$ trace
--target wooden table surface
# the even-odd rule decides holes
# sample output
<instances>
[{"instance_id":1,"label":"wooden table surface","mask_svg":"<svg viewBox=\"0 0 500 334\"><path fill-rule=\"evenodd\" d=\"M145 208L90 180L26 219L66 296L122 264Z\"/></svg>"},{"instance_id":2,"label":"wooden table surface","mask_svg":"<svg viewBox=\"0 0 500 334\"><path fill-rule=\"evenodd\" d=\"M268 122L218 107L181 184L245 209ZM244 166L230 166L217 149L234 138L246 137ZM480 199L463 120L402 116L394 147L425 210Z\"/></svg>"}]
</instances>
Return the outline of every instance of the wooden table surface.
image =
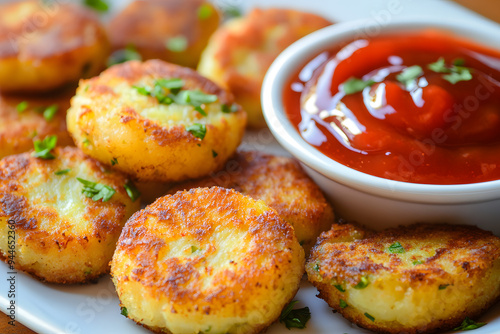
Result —
<instances>
[{"instance_id":1,"label":"wooden table surface","mask_svg":"<svg viewBox=\"0 0 500 334\"><path fill-rule=\"evenodd\" d=\"M452 0L477 12L482 15L500 23L500 0ZM10 321L9 317L4 314L1 314L0 319L0 334L36 334L35 332L27 328L18 322L13 326L8 323Z\"/></svg>"}]
</instances>

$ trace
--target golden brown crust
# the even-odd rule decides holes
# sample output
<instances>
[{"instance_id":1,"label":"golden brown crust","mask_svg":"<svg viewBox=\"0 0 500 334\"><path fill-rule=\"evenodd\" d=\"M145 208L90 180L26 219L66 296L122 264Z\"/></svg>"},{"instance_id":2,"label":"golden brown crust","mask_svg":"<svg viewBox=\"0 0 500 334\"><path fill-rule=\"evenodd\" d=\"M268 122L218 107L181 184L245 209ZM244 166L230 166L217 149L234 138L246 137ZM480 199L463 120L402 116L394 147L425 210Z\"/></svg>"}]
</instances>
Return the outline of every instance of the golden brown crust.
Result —
<instances>
[{"instance_id":1,"label":"golden brown crust","mask_svg":"<svg viewBox=\"0 0 500 334\"><path fill-rule=\"evenodd\" d=\"M235 96L237 101L249 113L249 125L255 127L261 127L266 125L260 108L260 96L262 81L267 70L276 57L288 46L297 40L314 31L332 24L333 23L318 15L287 9L272 9L253 9L247 16L229 22L218 29L211 38L207 47L202 56L198 70L204 75L230 90Z\"/></svg>"},{"instance_id":2,"label":"golden brown crust","mask_svg":"<svg viewBox=\"0 0 500 334\"><path fill-rule=\"evenodd\" d=\"M101 70L109 51L109 46L105 30L94 13L87 9L70 3L46 2L34 0L25 0L1 5L0 14L0 88L2 92L13 91L21 92L42 91L48 91L70 82L75 82L80 78L94 75Z\"/></svg>"},{"instance_id":3,"label":"golden brown crust","mask_svg":"<svg viewBox=\"0 0 500 334\"><path fill-rule=\"evenodd\" d=\"M274 211L263 204L231 190L215 187L195 189L163 197L132 216L127 223L120 237L112 263L112 274L121 302L128 309L129 317L149 327L176 332L177 321L190 319L194 326L188 330L194 332L213 326L214 331L233 332L238 325L253 334L273 322L285 304L297 291L302 273L303 253L291 228ZM155 298L154 314L145 316L148 312L147 306L131 303L133 294L140 294L145 299ZM161 313L166 318L173 317L162 326L149 319L158 317ZM256 323L247 323L257 314ZM234 319L240 319L241 324L236 324Z\"/></svg>"},{"instance_id":4,"label":"golden brown crust","mask_svg":"<svg viewBox=\"0 0 500 334\"><path fill-rule=\"evenodd\" d=\"M52 160L44 160L33 157L28 153L6 157L0 161L0 221L2 229L7 229L8 219L14 222L16 234L16 268L27 272L43 280L56 283L80 283L92 281L109 270L108 262L111 258L115 243L127 218L138 208L139 202L132 203L123 186L128 178L120 174L107 172L100 163L84 155L81 151L71 147L57 148L52 153L57 157ZM81 194L82 186L76 181L76 177L98 181L115 189L115 194L108 202L94 201ZM5 241L2 237L0 248L4 261L7 253ZM67 174L58 176L53 173L65 169L71 169ZM69 183L76 184L75 188L67 189Z\"/></svg>"},{"instance_id":5,"label":"golden brown crust","mask_svg":"<svg viewBox=\"0 0 500 334\"><path fill-rule=\"evenodd\" d=\"M313 250L306 266L309 279L320 291L320 297L349 320L363 327L382 333L398 333L402 331L409 333L432 333L457 327L465 317L475 318L493 304L500 297L500 239L492 234L472 226L437 224L419 224L391 229L381 232L375 233L351 224L335 224L331 230L322 234ZM386 303L371 307L359 304L363 293L366 304L378 291L385 291ZM398 246L398 242L404 250L399 253L390 251L390 245ZM368 286L362 289L354 287L363 279L367 279ZM380 317L374 316L375 321L369 320L364 312L371 314L380 311ZM414 310L413 314L394 314L402 310ZM340 300L346 302L349 306L340 307Z\"/></svg>"},{"instance_id":6,"label":"golden brown crust","mask_svg":"<svg viewBox=\"0 0 500 334\"><path fill-rule=\"evenodd\" d=\"M196 67L201 53L205 47L211 34L215 31L219 24L220 16L215 7L209 2L202 0L153 0L145 1L132 1L126 8L111 20L108 30L112 45L114 49L123 49L130 45L134 46L144 59L160 59L188 67ZM186 49L175 52L168 49L166 45L169 38L186 38ZM206 17L200 14L200 8L208 13Z\"/></svg>"},{"instance_id":7,"label":"golden brown crust","mask_svg":"<svg viewBox=\"0 0 500 334\"><path fill-rule=\"evenodd\" d=\"M111 67L99 76L88 80L82 80L67 117L68 127L77 145L86 153L105 163L115 159L120 163L113 167L129 174L142 181L168 181L199 177L220 168L240 143L243 133L246 120L246 113L235 104L232 95L192 70L158 60L150 60L145 62L132 61ZM156 79L183 79L185 83L183 90L197 90L217 96L217 101L206 106L207 117L196 111L193 106L185 106L174 103L168 105L160 104L155 97L140 95L135 87L153 87ZM196 123L206 125L206 135L202 140L186 129ZM221 105L236 106L236 112L224 113Z\"/></svg>"},{"instance_id":8,"label":"golden brown crust","mask_svg":"<svg viewBox=\"0 0 500 334\"><path fill-rule=\"evenodd\" d=\"M307 255L321 232L327 230L335 220L332 208L325 198L318 186L307 176L295 159L291 158L275 156L254 151L245 152L239 151L226 164L223 170L213 173L209 177L176 185L168 192L172 194L180 190L202 187L216 186L234 189L257 200L263 200L267 205L276 210L280 217L293 226L298 240L304 248Z\"/></svg>"},{"instance_id":9,"label":"golden brown crust","mask_svg":"<svg viewBox=\"0 0 500 334\"><path fill-rule=\"evenodd\" d=\"M14 96L0 95L0 158L10 155L25 152L33 148L33 141L37 140L41 140L47 136L55 134L58 138L58 145L61 146L73 145L73 141L66 129L66 112L70 104L70 99L74 93L71 89L58 93L41 96ZM57 112L51 120L47 120L43 115L43 110L53 105L57 105ZM18 104L27 102L27 109L21 112L17 110Z\"/></svg>"}]
</instances>

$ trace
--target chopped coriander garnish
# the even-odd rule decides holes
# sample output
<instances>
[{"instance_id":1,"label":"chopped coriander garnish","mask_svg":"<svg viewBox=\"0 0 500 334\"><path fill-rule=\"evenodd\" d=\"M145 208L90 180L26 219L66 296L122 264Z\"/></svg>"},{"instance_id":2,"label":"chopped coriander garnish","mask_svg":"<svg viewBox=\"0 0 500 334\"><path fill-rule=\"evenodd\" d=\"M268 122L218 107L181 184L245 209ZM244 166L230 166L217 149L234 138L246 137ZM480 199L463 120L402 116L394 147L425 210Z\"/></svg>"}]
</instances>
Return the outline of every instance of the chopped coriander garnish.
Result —
<instances>
[{"instance_id":1,"label":"chopped coriander garnish","mask_svg":"<svg viewBox=\"0 0 500 334\"><path fill-rule=\"evenodd\" d=\"M109 6L107 2L104 0L84 0L84 4L88 7L89 7L97 11L104 12L108 11L109 10Z\"/></svg>"},{"instance_id":2,"label":"chopped coriander garnish","mask_svg":"<svg viewBox=\"0 0 500 334\"><path fill-rule=\"evenodd\" d=\"M113 158L111 161L111 165L114 166L114 165L118 164L118 162L116 158Z\"/></svg>"},{"instance_id":3,"label":"chopped coriander garnish","mask_svg":"<svg viewBox=\"0 0 500 334\"><path fill-rule=\"evenodd\" d=\"M364 315L373 322L375 321L375 318L371 315L370 314L365 312Z\"/></svg>"},{"instance_id":4,"label":"chopped coriander garnish","mask_svg":"<svg viewBox=\"0 0 500 334\"><path fill-rule=\"evenodd\" d=\"M203 140L206 134L206 128L205 124L194 123L193 125L187 127L186 130L192 134L194 136L202 140Z\"/></svg>"},{"instance_id":5,"label":"chopped coriander garnish","mask_svg":"<svg viewBox=\"0 0 500 334\"><path fill-rule=\"evenodd\" d=\"M455 331L459 331L459 330L463 331L468 330L474 330L483 326L487 324L485 323L478 323L471 319L467 317L463 320L463 321L461 325L459 327L452 329Z\"/></svg>"},{"instance_id":6,"label":"chopped coriander garnish","mask_svg":"<svg viewBox=\"0 0 500 334\"><path fill-rule=\"evenodd\" d=\"M307 307L302 308L298 309L293 309L293 306L299 301L292 301L284 308L281 314L279 319L280 323L284 323L287 329L293 328L297 328L301 329L305 328L307 321L311 318L311 314L309 308Z\"/></svg>"},{"instance_id":7,"label":"chopped coriander garnish","mask_svg":"<svg viewBox=\"0 0 500 334\"><path fill-rule=\"evenodd\" d=\"M318 263L316 263L313 268L314 271L319 271L320 267Z\"/></svg>"},{"instance_id":8,"label":"chopped coriander garnish","mask_svg":"<svg viewBox=\"0 0 500 334\"><path fill-rule=\"evenodd\" d=\"M443 57L440 57L437 61L428 65L428 68L433 71L437 73L449 73L450 71L445 65L445 61Z\"/></svg>"},{"instance_id":9,"label":"chopped coriander garnish","mask_svg":"<svg viewBox=\"0 0 500 334\"><path fill-rule=\"evenodd\" d=\"M451 73L443 76L443 80L444 79L453 84L456 84L457 82L464 81L468 81L472 79L472 75L469 68L464 67L454 67L455 70Z\"/></svg>"},{"instance_id":10,"label":"chopped coriander garnish","mask_svg":"<svg viewBox=\"0 0 500 334\"><path fill-rule=\"evenodd\" d=\"M238 106L235 104L231 105L231 107L230 107L226 104L222 104L221 109L222 112L225 113L233 113L238 111Z\"/></svg>"},{"instance_id":11,"label":"chopped coriander garnish","mask_svg":"<svg viewBox=\"0 0 500 334\"><path fill-rule=\"evenodd\" d=\"M205 20L209 18L213 14L213 10L211 6L209 4L205 3L206 4L202 4L198 9L198 18L201 20Z\"/></svg>"},{"instance_id":12,"label":"chopped coriander garnish","mask_svg":"<svg viewBox=\"0 0 500 334\"><path fill-rule=\"evenodd\" d=\"M413 263L413 265L419 265L424 263L424 261L422 260L415 260L411 263Z\"/></svg>"},{"instance_id":13,"label":"chopped coriander garnish","mask_svg":"<svg viewBox=\"0 0 500 334\"><path fill-rule=\"evenodd\" d=\"M394 254L395 253L400 254L405 253L405 249L403 247L400 243L401 242L396 242L394 243L388 247L388 250L389 252Z\"/></svg>"},{"instance_id":14,"label":"chopped coriander garnish","mask_svg":"<svg viewBox=\"0 0 500 334\"><path fill-rule=\"evenodd\" d=\"M216 151L212 150L212 154L213 158L215 158L219 155L218 154Z\"/></svg>"},{"instance_id":15,"label":"chopped coriander garnish","mask_svg":"<svg viewBox=\"0 0 500 334\"><path fill-rule=\"evenodd\" d=\"M139 190L138 190L133 182L129 180L129 182L128 180L124 186L124 187L129 197L131 198L132 202L134 202L139 198L141 194Z\"/></svg>"},{"instance_id":16,"label":"chopped coriander garnish","mask_svg":"<svg viewBox=\"0 0 500 334\"><path fill-rule=\"evenodd\" d=\"M354 287L356 289L362 289L366 288L369 284L369 281L367 277L366 276L362 276L360 280Z\"/></svg>"},{"instance_id":17,"label":"chopped coriander garnish","mask_svg":"<svg viewBox=\"0 0 500 334\"><path fill-rule=\"evenodd\" d=\"M57 141L57 136L53 135L54 136L48 136L46 137L42 140L37 140L34 142L34 146L35 152L32 153L33 156L37 158L48 159L53 159L56 157L50 152L56 147Z\"/></svg>"},{"instance_id":18,"label":"chopped coriander garnish","mask_svg":"<svg viewBox=\"0 0 500 334\"><path fill-rule=\"evenodd\" d=\"M361 91L367 87L371 86L376 83L375 82L374 80L364 80L356 78L353 77L345 82L342 85L345 95L348 95L356 93Z\"/></svg>"},{"instance_id":19,"label":"chopped coriander garnish","mask_svg":"<svg viewBox=\"0 0 500 334\"><path fill-rule=\"evenodd\" d=\"M434 63L429 64L428 68L437 73L449 73L443 76L443 80L444 79L453 84L462 81L468 81L472 79L471 69L463 66L465 64L465 60L461 58L458 58L453 61L453 65L449 67L445 65L445 60L441 57Z\"/></svg>"},{"instance_id":20,"label":"chopped coriander garnish","mask_svg":"<svg viewBox=\"0 0 500 334\"><path fill-rule=\"evenodd\" d=\"M84 271L84 275L90 275L92 273L92 269L90 268L86 268Z\"/></svg>"},{"instance_id":21,"label":"chopped coriander garnish","mask_svg":"<svg viewBox=\"0 0 500 334\"><path fill-rule=\"evenodd\" d=\"M133 45L129 45L124 49L120 49L113 52L109 57L107 61L107 67L133 60L142 60L142 56L141 56Z\"/></svg>"},{"instance_id":22,"label":"chopped coriander garnish","mask_svg":"<svg viewBox=\"0 0 500 334\"><path fill-rule=\"evenodd\" d=\"M440 285L439 285L438 289L441 290L443 290L447 288L450 284L442 284Z\"/></svg>"},{"instance_id":23,"label":"chopped coriander garnish","mask_svg":"<svg viewBox=\"0 0 500 334\"><path fill-rule=\"evenodd\" d=\"M132 86L132 87L136 89L138 93L142 95L149 96L151 95L151 91L146 87Z\"/></svg>"},{"instance_id":24,"label":"chopped coriander garnish","mask_svg":"<svg viewBox=\"0 0 500 334\"><path fill-rule=\"evenodd\" d=\"M101 184L79 178L76 179L84 185L82 192L86 197L90 198L94 201L102 200L104 202L108 201L115 193L116 191L112 188L106 185Z\"/></svg>"},{"instance_id":25,"label":"chopped coriander garnish","mask_svg":"<svg viewBox=\"0 0 500 334\"><path fill-rule=\"evenodd\" d=\"M48 107L43 111L43 114L44 118L48 121L52 120L57 112L59 107L56 105L52 105Z\"/></svg>"},{"instance_id":26,"label":"chopped coriander garnish","mask_svg":"<svg viewBox=\"0 0 500 334\"><path fill-rule=\"evenodd\" d=\"M343 309L347 307L349 305L342 299L340 299L339 306Z\"/></svg>"},{"instance_id":27,"label":"chopped coriander garnish","mask_svg":"<svg viewBox=\"0 0 500 334\"><path fill-rule=\"evenodd\" d=\"M193 253L197 251L198 250L200 249L195 246L191 246L191 253Z\"/></svg>"},{"instance_id":28,"label":"chopped coriander garnish","mask_svg":"<svg viewBox=\"0 0 500 334\"><path fill-rule=\"evenodd\" d=\"M411 82L417 78L422 74L423 74L423 71L421 67L417 65L416 65L405 68L400 74L397 75L397 80L405 85L407 85Z\"/></svg>"},{"instance_id":29,"label":"chopped coriander garnish","mask_svg":"<svg viewBox=\"0 0 500 334\"><path fill-rule=\"evenodd\" d=\"M128 311L126 307L121 307L121 315L126 316L124 317L128 317Z\"/></svg>"},{"instance_id":30,"label":"chopped coriander garnish","mask_svg":"<svg viewBox=\"0 0 500 334\"><path fill-rule=\"evenodd\" d=\"M16 107L17 112L20 113L24 112L27 108L29 104L27 101L23 101L19 103Z\"/></svg>"},{"instance_id":31,"label":"chopped coriander garnish","mask_svg":"<svg viewBox=\"0 0 500 334\"><path fill-rule=\"evenodd\" d=\"M90 143L90 142L88 138L85 138L82 143L83 143L83 144L85 147L91 144Z\"/></svg>"},{"instance_id":32,"label":"chopped coriander garnish","mask_svg":"<svg viewBox=\"0 0 500 334\"><path fill-rule=\"evenodd\" d=\"M339 284L333 286L335 287L335 288L341 292L345 292L345 289Z\"/></svg>"},{"instance_id":33,"label":"chopped coriander garnish","mask_svg":"<svg viewBox=\"0 0 500 334\"><path fill-rule=\"evenodd\" d=\"M207 114L204 109L200 106L196 106L194 109L200 113L201 115L206 116L207 116Z\"/></svg>"},{"instance_id":34,"label":"chopped coriander garnish","mask_svg":"<svg viewBox=\"0 0 500 334\"><path fill-rule=\"evenodd\" d=\"M68 168L68 169L59 170L54 173L56 175L62 175L66 174L72 170Z\"/></svg>"},{"instance_id":35,"label":"chopped coriander garnish","mask_svg":"<svg viewBox=\"0 0 500 334\"><path fill-rule=\"evenodd\" d=\"M163 88L173 90L177 89L181 89L185 84L184 80L183 80L179 78L173 78L171 79L159 79L155 81L155 85L157 85Z\"/></svg>"},{"instance_id":36,"label":"chopped coriander garnish","mask_svg":"<svg viewBox=\"0 0 500 334\"><path fill-rule=\"evenodd\" d=\"M169 51L179 53L177 52L182 52L186 50L188 46L188 42L186 37L181 35L179 36L173 37L168 39L166 43L166 47Z\"/></svg>"}]
</instances>

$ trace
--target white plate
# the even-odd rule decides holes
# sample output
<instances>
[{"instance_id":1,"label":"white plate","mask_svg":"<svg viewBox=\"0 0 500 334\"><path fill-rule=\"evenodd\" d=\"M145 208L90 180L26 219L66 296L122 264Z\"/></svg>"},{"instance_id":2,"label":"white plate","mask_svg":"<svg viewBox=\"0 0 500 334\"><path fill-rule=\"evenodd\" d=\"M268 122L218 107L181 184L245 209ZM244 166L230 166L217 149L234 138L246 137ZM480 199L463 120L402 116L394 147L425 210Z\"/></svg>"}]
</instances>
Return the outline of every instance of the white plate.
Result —
<instances>
[{"instance_id":1,"label":"white plate","mask_svg":"<svg viewBox=\"0 0 500 334\"><path fill-rule=\"evenodd\" d=\"M109 276L102 277L97 284L80 286L62 286L42 283L18 271L15 275L16 309L16 320L39 333L48 334L65 333L69 334L86 333L100 334L119 333L151 333L121 315L118 300ZM318 13L338 22L348 20L364 18L383 24L397 17L403 17L423 15L441 17L445 16L465 20L471 20L483 25L496 25L480 16L450 2L442 0L360 0L354 1L330 0L218 0L218 2L240 6L246 10L254 6L267 7L292 7ZM326 303L315 297L317 290L304 280L296 298L301 301L296 307L308 306L313 316L304 330L290 330L293 332L306 334L313 333L346 333L351 334L372 333L348 322L341 316L333 313ZM287 154L275 141L267 129L249 133L245 137L243 148L260 150L276 154ZM500 303L479 319L489 324L474 331L473 334L500 334ZM6 313L10 301L8 297L9 285L7 281L10 275L7 265L3 263L0 266L0 305L2 312ZM274 323L266 333L272 334L289 332L282 324ZM116 8L123 6L124 1L115 1ZM62 2L70 0L54 0Z\"/></svg>"}]
</instances>

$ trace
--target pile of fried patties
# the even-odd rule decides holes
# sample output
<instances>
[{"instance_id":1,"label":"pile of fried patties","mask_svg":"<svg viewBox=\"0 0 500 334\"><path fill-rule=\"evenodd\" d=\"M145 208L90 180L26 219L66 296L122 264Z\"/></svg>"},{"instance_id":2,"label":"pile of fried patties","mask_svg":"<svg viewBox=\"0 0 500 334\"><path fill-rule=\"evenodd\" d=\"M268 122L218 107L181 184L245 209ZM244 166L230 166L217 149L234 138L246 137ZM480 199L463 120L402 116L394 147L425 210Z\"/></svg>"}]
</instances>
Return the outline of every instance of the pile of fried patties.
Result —
<instances>
[{"instance_id":1,"label":"pile of fried patties","mask_svg":"<svg viewBox=\"0 0 500 334\"><path fill-rule=\"evenodd\" d=\"M294 159L250 151L237 151L246 128L265 128L259 97L263 77L270 64L285 47L309 33L333 23L317 15L286 9L255 9L244 16L222 21L223 13L208 2L200 0L133 1L104 26L94 10L66 2L33 0L2 4L0 14L0 254L16 268L46 282L68 284L92 282L110 271L119 298L122 314L152 331L170 333L258 333L279 319L289 327L303 328L311 315L307 310L296 313L292 301L305 274L331 308L355 324L380 333L432 333L463 325L480 327L473 320L493 304L500 296L500 238L474 227L439 224L420 224L375 232L356 224L336 220L331 205ZM10 229L15 231L15 238L8 238Z\"/></svg>"}]
</instances>

